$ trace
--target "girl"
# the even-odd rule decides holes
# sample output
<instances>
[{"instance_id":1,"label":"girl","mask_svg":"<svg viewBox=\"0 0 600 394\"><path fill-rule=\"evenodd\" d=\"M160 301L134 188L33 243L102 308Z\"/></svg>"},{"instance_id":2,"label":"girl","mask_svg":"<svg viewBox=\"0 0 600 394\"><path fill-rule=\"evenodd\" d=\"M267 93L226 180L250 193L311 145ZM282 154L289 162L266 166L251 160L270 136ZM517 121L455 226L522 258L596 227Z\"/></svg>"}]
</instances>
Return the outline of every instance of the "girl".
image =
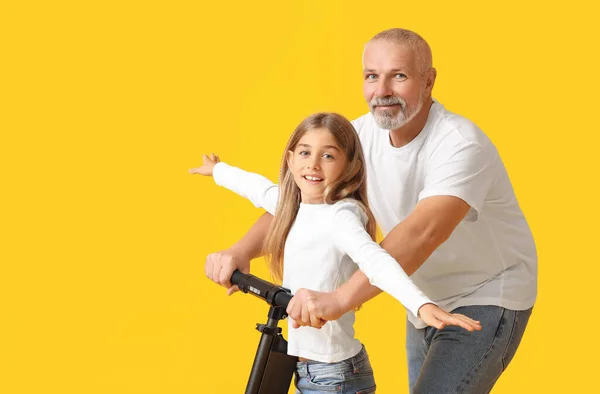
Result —
<instances>
[{"instance_id":1,"label":"girl","mask_svg":"<svg viewBox=\"0 0 600 394\"><path fill-rule=\"evenodd\" d=\"M292 135L284 152L278 186L260 175L249 173L221 162L217 156L203 157L203 166L189 171L214 177L215 182L249 199L258 207L264 208L274 216L265 244L265 252L271 273L294 293L301 288L327 292L333 291L349 279L356 269L360 268L374 285L387 292L401 302L409 311L429 325L458 325L470 331L481 328L479 323L461 315L447 313L434 304L416 287L397 262L375 242L376 223L367 203L365 161L358 136L348 120L335 113L317 113L302 121ZM354 310L333 321L329 321L320 329L309 327L290 328L288 335L288 353L299 357L296 375L297 393L309 394L334 391L340 393L375 393L375 381L365 348L354 336Z\"/></svg>"}]
</instances>

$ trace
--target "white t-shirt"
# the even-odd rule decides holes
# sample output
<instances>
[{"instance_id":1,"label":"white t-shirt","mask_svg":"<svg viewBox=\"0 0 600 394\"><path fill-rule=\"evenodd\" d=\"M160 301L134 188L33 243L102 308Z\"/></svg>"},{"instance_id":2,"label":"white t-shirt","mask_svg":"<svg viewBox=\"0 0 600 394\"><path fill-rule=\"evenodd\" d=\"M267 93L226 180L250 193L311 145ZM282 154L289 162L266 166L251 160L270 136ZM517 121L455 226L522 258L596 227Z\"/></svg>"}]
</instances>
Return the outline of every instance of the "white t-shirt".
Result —
<instances>
[{"instance_id":1,"label":"white t-shirt","mask_svg":"<svg viewBox=\"0 0 600 394\"><path fill-rule=\"evenodd\" d=\"M283 286L289 288L294 294L300 287L330 293L347 281L358 267L364 272L372 284L387 292L397 299L415 315L423 304L431 302L412 282L397 262L371 238L365 230L367 215L353 200L348 199L332 204L301 204L296 218L285 243L284 253ZM289 328L288 337L288 354L323 362L338 362L354 356L361 350L361 344L354 336L354 312L350 311L336 321L329 321L320 330L311 327ZM256 205L275 215L279 191L277 185L257 174L249 173L221 162L216 165L213 172L215 182L247 198Z\"/></svg>"},{"instance_id":2,"label":"white t-shirt","mask_svg":"<svg viewBox=\"0 0 600 394\"><path fill-rule=\"evenodd\" d=\"M470 205L471 209L452 234L410 278L443 309L450 310L460 306L475 305L494 305L516 310L524 310L533 306L537 292L537 256L533 237L517 201L507 173L495 147L486 135L471 121L448 111L438 102L434 102L424 128L416 138L403 147L396 148L391 145L388 131L378 127L372 114L366 114L352 122L360 137L366 160L369 204L385 236L412 212L418 201L431 196L448 195L459 197ZM424 327L424 323L409 312L408 318L418 328Z\"/></svg>"}]
</instances>

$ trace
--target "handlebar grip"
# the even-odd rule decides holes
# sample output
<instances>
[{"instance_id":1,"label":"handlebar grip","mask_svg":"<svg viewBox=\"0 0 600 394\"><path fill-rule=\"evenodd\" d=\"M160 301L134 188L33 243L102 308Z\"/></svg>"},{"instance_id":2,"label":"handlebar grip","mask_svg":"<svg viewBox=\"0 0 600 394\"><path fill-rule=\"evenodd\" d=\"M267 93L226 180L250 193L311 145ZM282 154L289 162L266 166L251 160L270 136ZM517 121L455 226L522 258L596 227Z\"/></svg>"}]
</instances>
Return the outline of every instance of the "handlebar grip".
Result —
<instances>
[{"instance_id":1,"label":"handlebar grip","mask_svg":"<svg viewBox=\"0 0 600 394\"><path fill-rule=\"evenodd\" d=\"M244 278L248 276L249 275L244 274L240 271L236 269L233 273L231 277L230 282L234 285L238 285L239 287L240 283L244 280Z\"/></svg>"},{"instance_id":2,"label":"handlebar grip","mask_svg":"<svg viewBox=\"0 0 600 394\"><path fill-rule=\"evenodd\" d=\"M235 270L232 275L230 280L233 285L237 285L243 293L250 293L264 300L272 306L281 307L286 309L290 301L293 296L289 290L249 274L245 274L238 270Z\"/></svg>"}]
</instances>

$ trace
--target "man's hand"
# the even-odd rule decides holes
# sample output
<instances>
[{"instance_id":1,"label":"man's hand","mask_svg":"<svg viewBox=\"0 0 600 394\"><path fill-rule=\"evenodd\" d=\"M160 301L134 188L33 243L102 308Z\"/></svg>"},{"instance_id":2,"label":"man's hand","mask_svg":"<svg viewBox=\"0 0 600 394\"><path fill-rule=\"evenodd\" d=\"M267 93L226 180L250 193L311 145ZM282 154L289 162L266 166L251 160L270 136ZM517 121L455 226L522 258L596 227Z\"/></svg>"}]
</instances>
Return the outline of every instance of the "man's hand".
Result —
<instances>
[{"instance_id":1,"label":"man's hand","mask_svg":"<svg viewBox=\"0 0 600 394\"><path fill-rule=\"evenodd\" d=\"M476 321L462 314L452 314L445 311L433 304L425 304L420 307L418 312L421 319L423 321L429 326L441 329L448 325L452 325L459 326L468 331L481 330L482 328L479 321Z\"/></svg>"},{"instance_id":2,"label":"man's hand","mask_svg":"<svg viewBox=\"0 0 600 394\"><path fill-rule=\"evenodd\" d=\"M287 311L288 315L293 319L292 324L293 328L297 328L301 326L310 326L316 328L320 328L329 320L336 320L344 314L342 304L338 294L334 292L321 292L305 289L299 289L295 294L288 306Z\"/></svg>"},{"instance_id":3,"label":"man's hand","mask_svg":"<svg viewBox=\"0 0 600 394\"><path fill-rule=\"evenodd\" d=\"M236 254L230 249L224 251L213 253L207 256L205 267L205 273L208 278L218 284L227 288L227 295L230 295L239 290L238 286L232 286L230 279L234 271L237 269L246 274L250 273L250 259L242 255Z\"/></svg>"},{"instance_id":4,"label":"man's hand","mask_svg":"<svg viewBox=\"0 0 600 394\"><path fill-rule=\"evenodd\" d=\"M202 166L190 169L189 172L192 174L198 174L206 176L212 176L214 167L220 161L219 157L211 153L210 157L206 155L203 155L203 162Z\"/></svg>"}]
</instances>

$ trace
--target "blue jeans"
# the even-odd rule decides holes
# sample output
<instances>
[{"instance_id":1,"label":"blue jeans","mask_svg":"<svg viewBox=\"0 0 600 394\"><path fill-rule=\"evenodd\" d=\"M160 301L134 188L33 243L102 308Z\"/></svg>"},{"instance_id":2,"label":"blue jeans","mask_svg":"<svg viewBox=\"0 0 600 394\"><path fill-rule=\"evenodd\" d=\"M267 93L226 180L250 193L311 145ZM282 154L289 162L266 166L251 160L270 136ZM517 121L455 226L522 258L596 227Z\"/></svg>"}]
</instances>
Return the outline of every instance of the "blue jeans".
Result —
<instances>
[{"instance_id":1,"label":"blue jeans","mask_svg":"<svg viewBox=\"0 0 600 394\"><path fill-rule=\"evenodd\" d=\"M519 311L509 310L501 307L488 305L486 306L466 306L455 309L452 313L460 313L480 322L482 326L482 331L469 332L459 327L449 326L441 330L430 327L416 329L412 324L407 322L407 337L406 344L408 361L410 393L415 394L438 394L445 393L484 394L489 393L497 380L506 368L515 354L533 309Z\"/></svg>"},{"instance_id":2,"label":"blue jeans","mask_svg":"<svg viewBox=\"0 0 600 394\"><path fill-rule=\"evenodd\" d=\"M362 350L355 356L346 360L334 363L311 362L298 362L296 372L296 394L312 394L329 393L352 394L368 394L375 393L376 387L372 368L369 361L364 345Z\"/></svg>"}]
</instances>

